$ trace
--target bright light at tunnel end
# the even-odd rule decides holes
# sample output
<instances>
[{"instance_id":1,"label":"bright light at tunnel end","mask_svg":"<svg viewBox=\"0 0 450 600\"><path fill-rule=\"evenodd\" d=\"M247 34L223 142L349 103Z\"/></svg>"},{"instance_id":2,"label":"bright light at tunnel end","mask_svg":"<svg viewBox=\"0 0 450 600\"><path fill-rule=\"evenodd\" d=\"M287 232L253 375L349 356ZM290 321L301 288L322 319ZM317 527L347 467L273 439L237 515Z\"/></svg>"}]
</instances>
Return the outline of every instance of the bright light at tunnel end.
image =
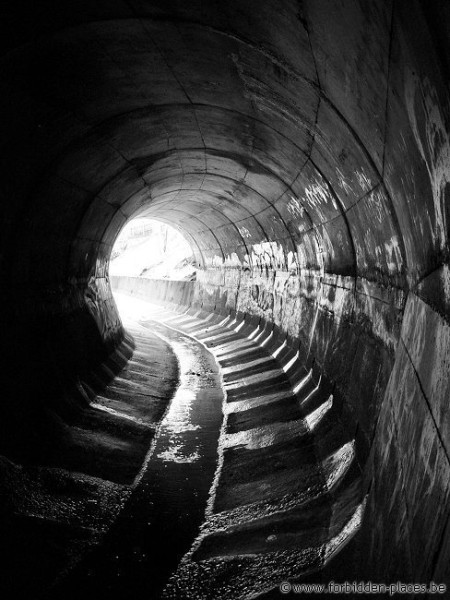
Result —
<instances>
[{"instance_id":1,"label":"bright light at tunnel end","mask_svg":"<svg viewBox=\"0 0 450 600\"><path fill-rule=\"evenodd\" d=\"M194 256L190 245L179 231L170 225L148 217L138 217L131 220L123 227L114 244L110 259L109 272L112 276L140 277L150 279L180 279L191 280L195 279L196 267Z\"/></svg>"}]
</instances>

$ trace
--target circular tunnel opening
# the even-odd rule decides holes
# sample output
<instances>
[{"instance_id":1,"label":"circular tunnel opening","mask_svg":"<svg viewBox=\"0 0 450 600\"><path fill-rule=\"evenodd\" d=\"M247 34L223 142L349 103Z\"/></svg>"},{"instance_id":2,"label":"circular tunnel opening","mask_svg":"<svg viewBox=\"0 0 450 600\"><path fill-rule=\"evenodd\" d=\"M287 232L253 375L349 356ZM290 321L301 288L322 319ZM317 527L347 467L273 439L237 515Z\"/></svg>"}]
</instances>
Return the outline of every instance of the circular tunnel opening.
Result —
<instances>
[{"instance_id":1,"label":"circular tunnel opening","mask_svg":"<svg viewBox=\"0 0 450 600\"><path fill-rule=\"evenodd\" d=\"M109 275L115 277L120 276L141 277L158 279L163 278L177 279L194 278L196 266L192 249L181 233L176 229L164 223L147 218L138 217L128 222L118 236L112 249L109 266Z\"/></svg>"}]
</instances>

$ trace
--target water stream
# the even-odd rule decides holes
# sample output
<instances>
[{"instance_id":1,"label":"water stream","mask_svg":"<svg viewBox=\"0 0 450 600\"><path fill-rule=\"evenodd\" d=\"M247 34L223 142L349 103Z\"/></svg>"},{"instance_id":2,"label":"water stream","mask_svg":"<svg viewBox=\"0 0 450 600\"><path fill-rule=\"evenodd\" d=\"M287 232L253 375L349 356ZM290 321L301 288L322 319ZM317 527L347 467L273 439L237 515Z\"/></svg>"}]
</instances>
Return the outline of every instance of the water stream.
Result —
<instances>
[{"instance_id":1,"label":"water stream","mask_svg":"<svg viewBox=\"0 0 450 600\"><path fill-rule=\"evenodd\" d=\"M212 355L203 345L188 336L152 320L141 320L138 326L142 331L146 328L166 341L174 352L179 364L179 384L156 434L144 465L136 480L136 486L122 512L100 545L56 590L56 594L64 594L64 598L104 597L109 599L142 598L149 600L158 598L166 582L192 544L204 519L209 495L217 465L217 446L223 415L222 410L224 395L217 365Z\"/></svg>"}]
</instances>

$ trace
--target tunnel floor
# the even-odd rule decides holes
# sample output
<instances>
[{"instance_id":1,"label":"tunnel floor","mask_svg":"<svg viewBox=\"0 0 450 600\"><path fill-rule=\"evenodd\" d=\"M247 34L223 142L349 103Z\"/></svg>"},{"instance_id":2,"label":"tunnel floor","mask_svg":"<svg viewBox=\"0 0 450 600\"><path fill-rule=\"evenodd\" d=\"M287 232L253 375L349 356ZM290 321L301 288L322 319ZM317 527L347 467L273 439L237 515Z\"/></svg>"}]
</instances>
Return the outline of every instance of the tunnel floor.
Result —
<instances>
[{"instance_id":1,"label":"tunnel floor","mask_svg":"<svg viewBox=\"0 0 450 600\"><path fill-rule=\"evenodd\" d=\"M156 336L169 345L178 363L179 377L178 384L152 443L129 500L97 550L80 563L67 579L56 587L51 597L77 598L107 594L108 598L159 597L166 581L194 540L202 523L216 467L217 446L222 419L223 392L217 366L211 354L199 343L190 337L153 320L141 324L127 319L125 324L134 337L139 339L137 349L143 348L143 338Z\"/></svg>"},{"instance_id":2,"label":"tunnel floor","mask_svg":"<svg viewBox=\"0 0 450 600\"><path fill-rule=\"evenodd\" d=\"M278 597L277 587L284 580L297 580L324 567L352 538L360 525L363 508L360 487L360 470L355 460L353 440L346 438L328 386L305 369L295 387L289 375L298 358L285 353L285 343L274 345L271 333L257 326L251 330L230 317L178 312L118 293L116 299L127 331L134 337L135 350L126 367L92 404L92 410L131 427L130 436L109 437L110 453L97 452L99 468L93 460L86 462L91 484L102 480L108 491L104 495L78 496L79 504L71 509L79 517L78 530L63 531L62 538L55 545L55 536L47 527L40 535L50 541L33 567L22 565L31 596L51 599L107 596L116 600L134 597L192 599L242 599L255 596ZM70 546L72 551L55 562L53 554ZM103 525L96 528L85 509L86 505ZM47 564L46 577L41 577L40 561ZM72 483L86 476L70 474ZM66 502L73 502L74 493L68 492ZM100 467L109 456L108 468Z\"/></svg>"}]
</instances>

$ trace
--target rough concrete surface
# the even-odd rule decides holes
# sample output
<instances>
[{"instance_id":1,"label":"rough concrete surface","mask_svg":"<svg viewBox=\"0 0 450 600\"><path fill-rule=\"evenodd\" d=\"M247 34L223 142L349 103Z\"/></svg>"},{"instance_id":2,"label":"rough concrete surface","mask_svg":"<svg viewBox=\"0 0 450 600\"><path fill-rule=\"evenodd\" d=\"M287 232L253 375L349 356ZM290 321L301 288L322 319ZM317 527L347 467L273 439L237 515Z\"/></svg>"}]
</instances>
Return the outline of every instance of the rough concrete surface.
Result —
<instances>
[{"instance_id":1,"label":"rough concrete surface","mask_svg":"<svg viewBox=\"0 0 450 600\"><path fill-rule=\"evenodd\" d=\"M138 417L158 420L162 413L139 399L156 389L140 371L112 382L132 354L111 289L109 259L116 236L132 216L146 216L176 226L191 245L198 274L196 282L115 281L118 289L151 297L167 306L233 320L271 335L267 345L287 341L277 360L289 365L284 383L273 375L270 361L260 379L269 395L295 388L310 369L330 388L344 437L353 442L366 502L361 527L351 542L320 569L324 577L398 581L449 582L450 425L448 417L450 296L449 255L450 144L449 47L450 13L445 0L209 0L128 0L43 3L11 2L3 6L0 42L0 106L1 136L0 235L2 390L0 405L0 469L13 490L36 486L37 494L52 495L40 480L39 469L61 469L70 480L77 472L127 486L148 440L140 423L118 428L110 411L95 421L104 388L110 384L115 410L122 411L120 393L136 393ZM263 440L271 409L253 395L260 383L256 364L245 369L248 408L257 425L252 446ZM290 407L278 397L280 423L293 421ZM136 441L123 454L115 436L134 434ZM229 455L244 468L244 455L265 450L249 448ZM231 435L238 435L247 417L233 417ZM81 450L98 448L99 466ZM14 581L21 578L21 565L6 569ZM328 437L316 441L324 460ZM233 355L224 367L233 378ZM288 449L284 459L296 456L297 447ZM238 502L227 485L229 505ZM264 358L256 352L248 363Z\"/></svg>"}]
</instances>

